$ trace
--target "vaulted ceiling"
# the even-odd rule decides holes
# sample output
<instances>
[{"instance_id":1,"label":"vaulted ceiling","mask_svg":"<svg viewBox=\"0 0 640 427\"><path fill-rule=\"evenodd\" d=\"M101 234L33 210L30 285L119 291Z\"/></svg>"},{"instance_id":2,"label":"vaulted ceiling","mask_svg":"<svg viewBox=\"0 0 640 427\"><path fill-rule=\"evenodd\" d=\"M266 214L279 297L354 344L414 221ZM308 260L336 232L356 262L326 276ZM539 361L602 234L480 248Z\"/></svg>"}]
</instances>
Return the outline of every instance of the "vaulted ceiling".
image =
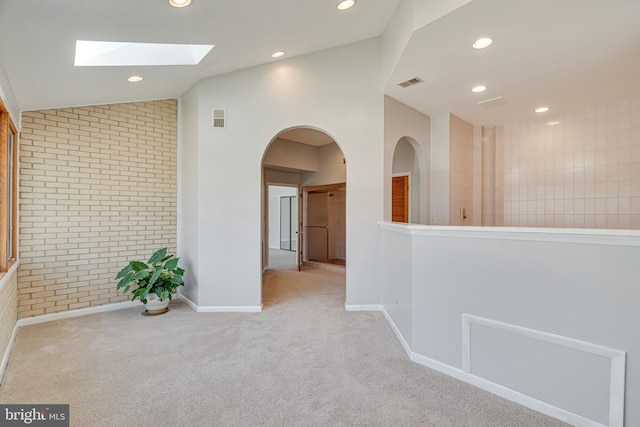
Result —
<instances>
[{"instance_id":1,"label":"vaulted ceiling","mask_svg":"<svg viewBox=\"0 0 640 427\"><path fill-rule=\"evenodd\" d=\"M271 52L286 50L284 59L382 35L402 0L359 0L353 9L341 12L336 9L337 0L256 0L234 1L194 0L191 6L179 9L171 8L165 0L54 1L40 0L1 0L0 5L0 59L22 110L131 101L181 96L198 80L273 61ZM501 123L534 118L533 109L540 105L550 105L549 115L640 96L640 0L474 0L415 31L409 41L385 89L385 93L426 114L448 111L476 124ZM164 66L74 67L75 40L166 43L215 44L214 48L199 65ZM479 36L493 36L495 43L483 51L471 49L471 43ZM493 108L480 107L477 102L501 96L507 101ZM395 83L417 76L425 82L403 89ZM129 83L126 78L135 74L144 75L144 81L138 84ZM479 83L489 87L483 94L472 93L471 88Z\"/></svg>"}]
</instances>

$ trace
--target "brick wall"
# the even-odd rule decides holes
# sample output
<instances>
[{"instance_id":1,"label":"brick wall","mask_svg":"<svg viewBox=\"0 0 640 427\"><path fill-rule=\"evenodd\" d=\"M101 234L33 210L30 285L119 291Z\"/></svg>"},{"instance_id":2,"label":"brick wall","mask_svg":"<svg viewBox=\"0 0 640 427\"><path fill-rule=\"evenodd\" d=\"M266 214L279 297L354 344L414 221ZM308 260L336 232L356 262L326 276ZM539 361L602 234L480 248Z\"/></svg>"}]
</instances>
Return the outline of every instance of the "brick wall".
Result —
<instances>
[{"instance_id":1,"label":"brick wall","mask_svg":"<svg viewBox=\"0 0 640 427\"><path fill-rule=\"evenodd\" d=\"M20 156L20 265L18 279L18 314L21 318L123 301L129 298L116 293L114 276L131 259L147 259L156 248L167 247L174 253L176 244L177 100L157 101L25 112L22 117Z\"/></svg>"}]
</instances>

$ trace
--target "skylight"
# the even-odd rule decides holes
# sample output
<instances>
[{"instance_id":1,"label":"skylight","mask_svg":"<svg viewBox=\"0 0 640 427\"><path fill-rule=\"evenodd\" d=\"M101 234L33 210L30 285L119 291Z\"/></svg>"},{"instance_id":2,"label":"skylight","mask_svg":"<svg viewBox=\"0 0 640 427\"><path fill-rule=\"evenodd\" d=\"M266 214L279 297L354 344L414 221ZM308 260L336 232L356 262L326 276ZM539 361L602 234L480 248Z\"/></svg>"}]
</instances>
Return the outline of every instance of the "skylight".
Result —
<instances>
[{"instance_id":1,"label":"skylight","mask_svg":"<svg viewBox=\"0 0 640 427\"><path fill-rule=\"evenodd\" d=\"M90 41L76 40L75 66L146 66L169 65L196 65L210 52L214 45L163 44L153 43L110 42L100 41Z\"/></svg>"}]
</instances>

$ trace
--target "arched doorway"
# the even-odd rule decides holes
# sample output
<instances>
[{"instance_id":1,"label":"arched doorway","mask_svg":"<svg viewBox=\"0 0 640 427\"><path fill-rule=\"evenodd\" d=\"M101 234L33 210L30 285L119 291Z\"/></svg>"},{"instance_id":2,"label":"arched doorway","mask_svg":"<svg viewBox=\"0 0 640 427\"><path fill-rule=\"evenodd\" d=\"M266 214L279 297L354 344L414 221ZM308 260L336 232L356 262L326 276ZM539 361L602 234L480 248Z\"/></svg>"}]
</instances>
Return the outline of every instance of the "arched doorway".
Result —
<instances>
[{"instance_id":1,"label":"arched doorway","mask_svg":"<svg viewBox=\"0 0 640 427\"><path fill-rule=\"evenodd\" d=\"M262 162L262 263L263 271L276 269L299 270L309 267L322 268L344 273L346 269L346 161L342 151L334 139L326 132L311 127L297 127L283 130L273 138L265 150ZM273 228L279 222L280 231L289 226L289 246L285 240L284 248L273 240ZM287 188L296 190L296 197L285 193ZM282 261L288 259L293 261L289 264ZM278 221L272 216L279 215ZM280 205L279 209L275 207L275 203ZM295 251L295 257L289 255Z\"/></svg>"},{"instance_id":2,"label":"arched doorway","mask_svg":"<svg viewBox=\"0 0 640 427\"><path fill-rule=\"evenodd\" d=\"M392 179L391 193L392 221L421 224L428 224L428 174L424 157L420 145L411 137L402 137L397 142L394 151L392 163Z\"/></svg>"}]
</instances>

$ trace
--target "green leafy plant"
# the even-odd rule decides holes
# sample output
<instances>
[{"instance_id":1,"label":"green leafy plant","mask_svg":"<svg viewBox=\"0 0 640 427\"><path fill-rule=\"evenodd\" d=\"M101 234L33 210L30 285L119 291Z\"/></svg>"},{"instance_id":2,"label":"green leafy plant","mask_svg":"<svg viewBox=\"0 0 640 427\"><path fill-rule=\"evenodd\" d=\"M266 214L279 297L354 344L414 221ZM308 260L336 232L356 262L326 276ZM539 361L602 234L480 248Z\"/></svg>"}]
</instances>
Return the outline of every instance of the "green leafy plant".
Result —
<instances>
[{"instance_id":1,"label":"green leafy plant","mask_svg":"<svg viewBox=\"0 0 640 427\"><path fill-rule=\"evenodd\" d=\"M122 290L123 295L130 291L132 294L132 300L139 299L146 304L148 294L154 293L163 301L167 299L171 300L173 290L180 286L184 285L183 280L184 270L178 267L179 258L171 254L167 255L167 248L163 248L154 252L146 263L141 261L132 261L119 272L115 279L120 279L117 285L117 290Z\"/></svg>"}]
</instances>

